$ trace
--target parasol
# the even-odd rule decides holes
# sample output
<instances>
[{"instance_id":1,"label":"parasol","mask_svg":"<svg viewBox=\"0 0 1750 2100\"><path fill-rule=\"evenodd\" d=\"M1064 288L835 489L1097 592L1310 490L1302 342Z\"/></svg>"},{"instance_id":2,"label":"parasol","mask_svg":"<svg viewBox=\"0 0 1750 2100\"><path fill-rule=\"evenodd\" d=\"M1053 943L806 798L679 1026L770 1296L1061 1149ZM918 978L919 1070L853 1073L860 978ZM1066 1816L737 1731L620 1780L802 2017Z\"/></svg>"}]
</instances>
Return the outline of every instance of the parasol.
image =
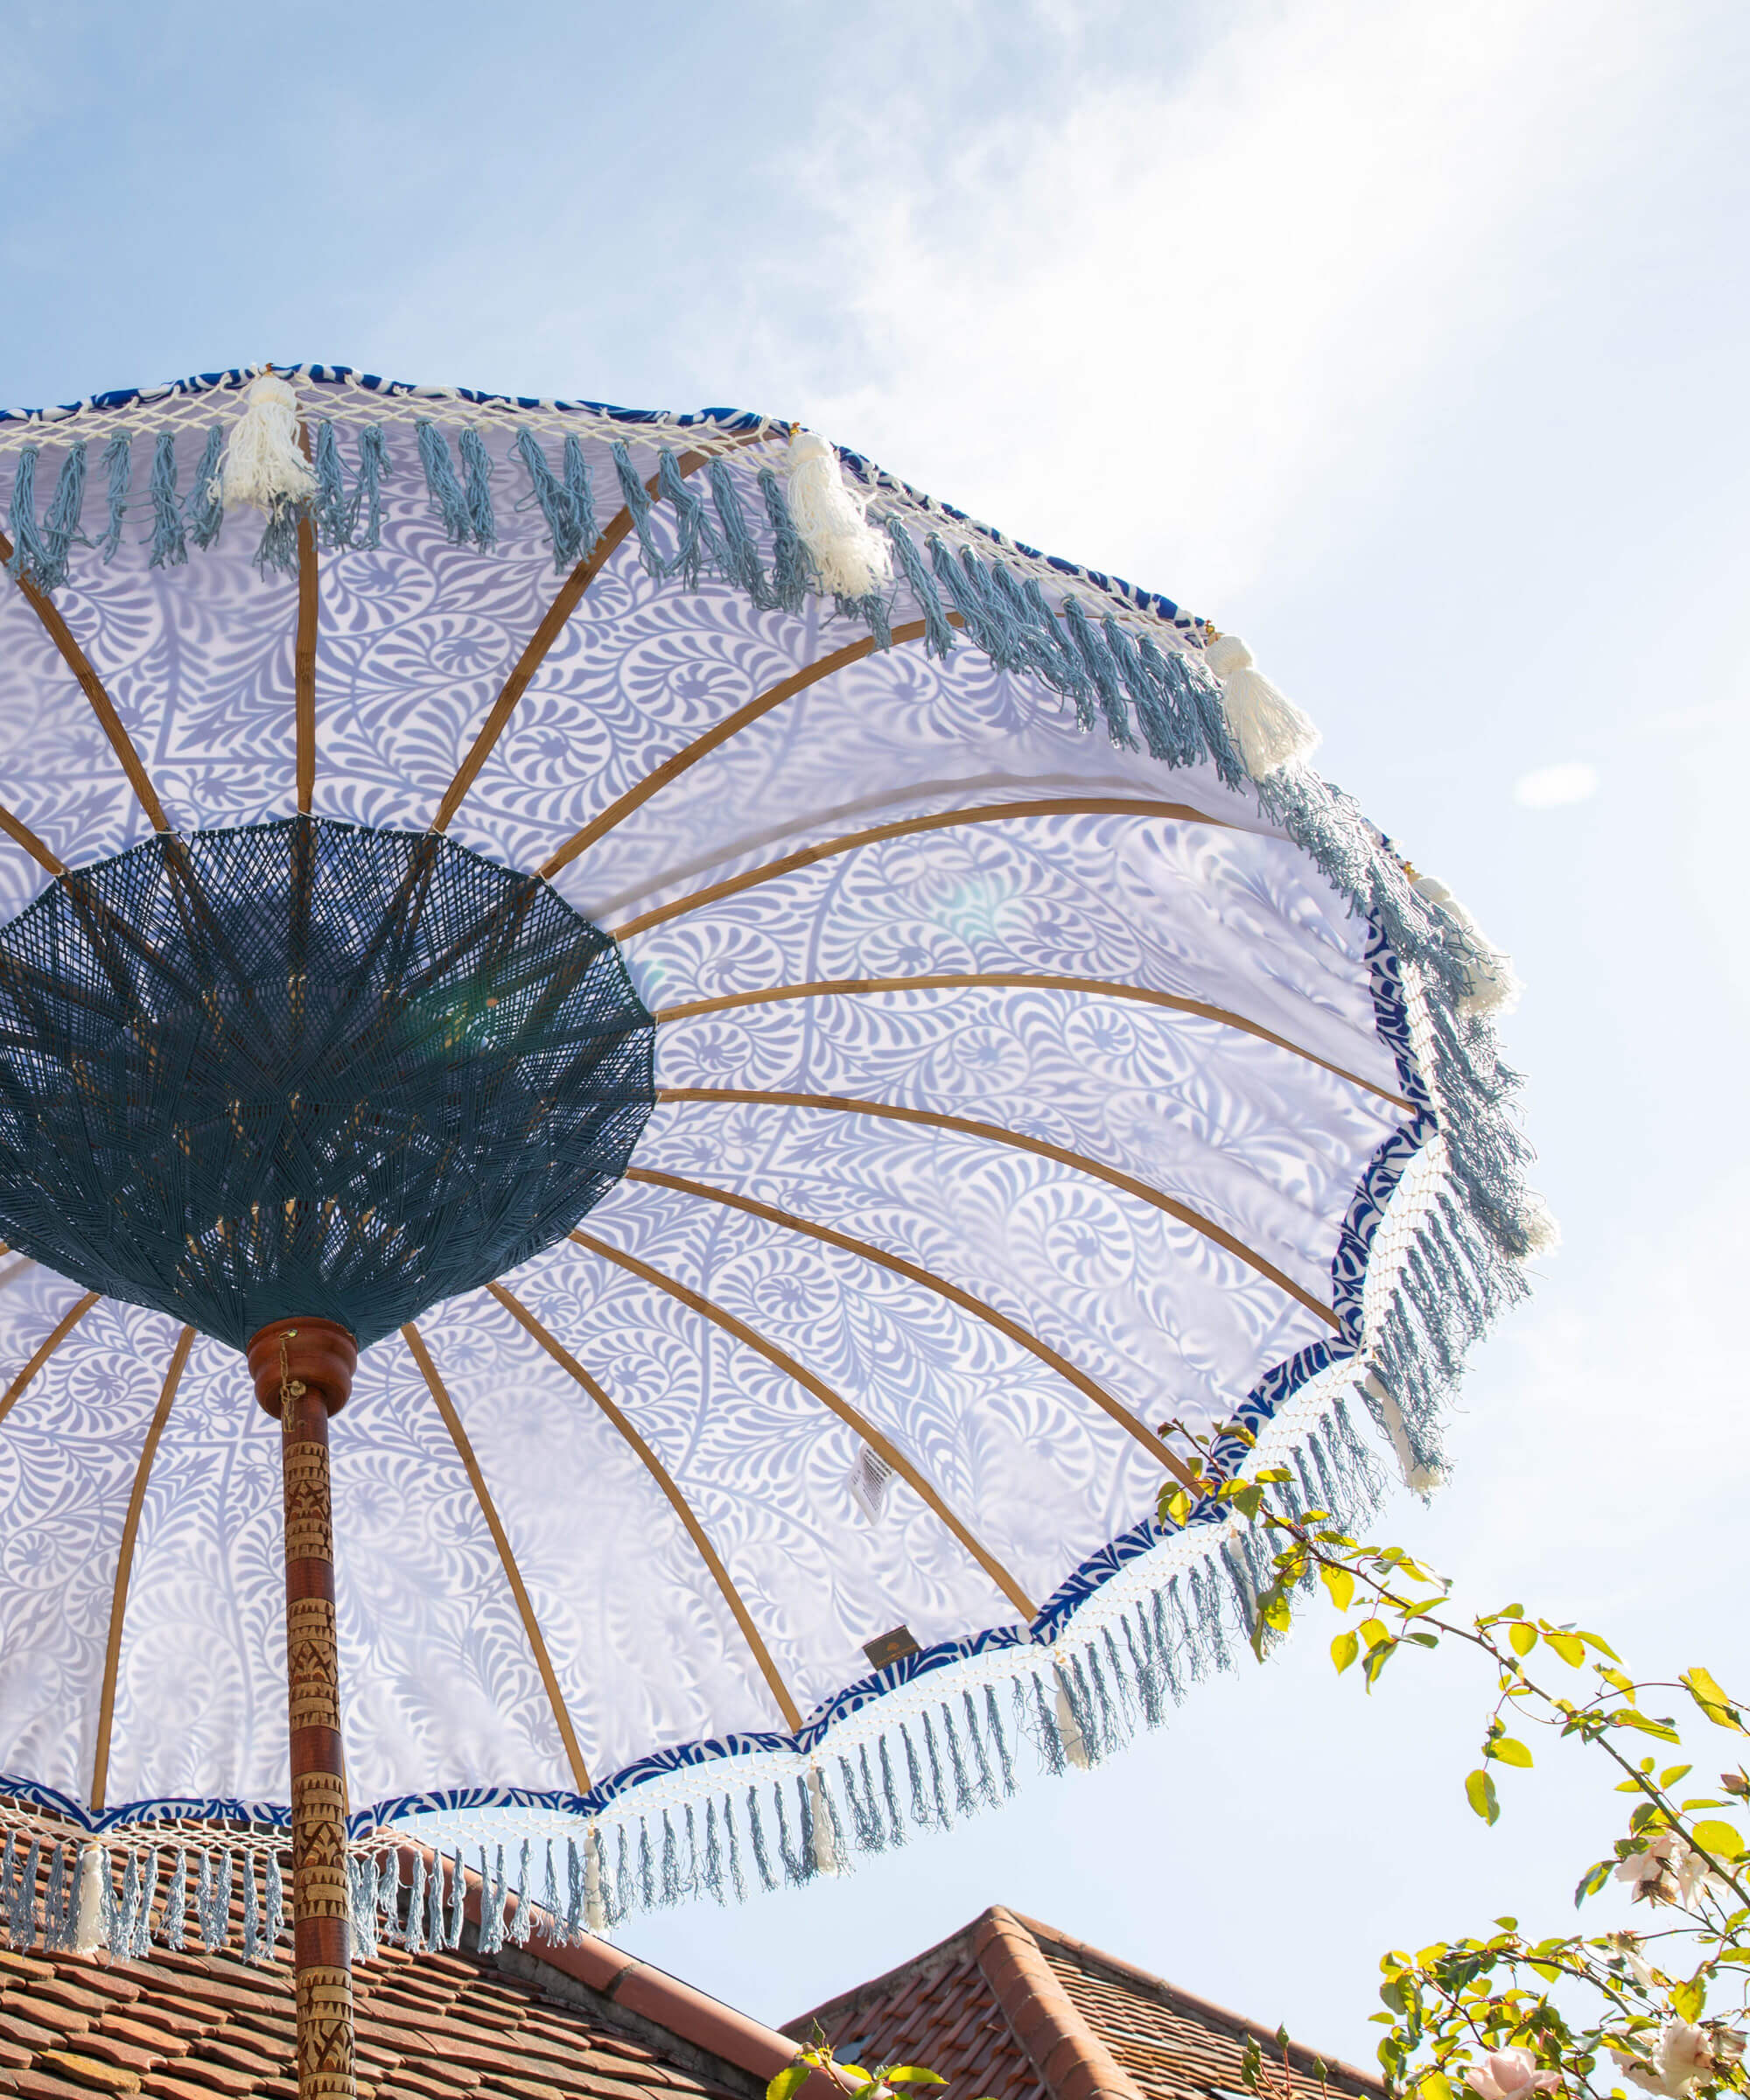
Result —
<instances>
[{"instance_id":1,"label":"parasol","mask_svg":"<svg viewBox=\"0 0 1750 2100\"><path fill-rule=\"evenodd\" d=\"M480 1935L601 1930L636 1907L808 1880L1012 1792L1023 1761L1095 1762L1228 1656L1260 1572L1245 1534L1208 1502L1163 1529L1156 1500L1200 1433L1222 1464L1286 1463L1306 1502L1350 1516L1379 1493L1381 1451L1420 1489L1437 1477L1442 1395L1544 1237L1488 1022L1511 977L1466 914L1307 765L1312 732L1235 640L1158 596L1018 544L802 430L720 410L684 417L407 386L320 366L223 374L0 420L9 589L0 615L0 1791L14 1805L0 1888L15 1943L107 1944L117 1959L225 1933L240 1870L248 1953L272 1950L290 1832L304 2091L351 2091L348 1962L383 1930L415 1947Z\"/></svg>"}]
</instances>

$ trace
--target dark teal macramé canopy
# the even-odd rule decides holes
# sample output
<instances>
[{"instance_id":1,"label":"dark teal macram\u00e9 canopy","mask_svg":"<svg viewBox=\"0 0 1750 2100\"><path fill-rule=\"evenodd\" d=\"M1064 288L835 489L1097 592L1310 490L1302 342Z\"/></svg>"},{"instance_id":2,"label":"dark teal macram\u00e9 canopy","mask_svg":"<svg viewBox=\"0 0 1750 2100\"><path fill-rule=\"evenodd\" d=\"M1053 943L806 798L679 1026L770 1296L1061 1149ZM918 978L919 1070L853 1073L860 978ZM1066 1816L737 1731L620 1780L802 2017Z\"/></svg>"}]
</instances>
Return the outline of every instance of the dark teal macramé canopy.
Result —
<instances>
[{"instance_id":1,"label":"dark teal macram\u00e9 canopy","mask_svg":"<svg viewBox=\"0 0 1750 2100\"><path fill-rule=\"evenodd\" d=\"M619 1178L653 1106L653 1026L612 942L536 878L517 876L443 837L299 817L184 837L167 833L56 883L0 935L0 1233L9 1244L103 1295L159 1310L238 1348L270 1320L313 1315L339 1320L368 1346L441 1300L487 1282L562 1237Z\"/></svg>"}]
</instances>

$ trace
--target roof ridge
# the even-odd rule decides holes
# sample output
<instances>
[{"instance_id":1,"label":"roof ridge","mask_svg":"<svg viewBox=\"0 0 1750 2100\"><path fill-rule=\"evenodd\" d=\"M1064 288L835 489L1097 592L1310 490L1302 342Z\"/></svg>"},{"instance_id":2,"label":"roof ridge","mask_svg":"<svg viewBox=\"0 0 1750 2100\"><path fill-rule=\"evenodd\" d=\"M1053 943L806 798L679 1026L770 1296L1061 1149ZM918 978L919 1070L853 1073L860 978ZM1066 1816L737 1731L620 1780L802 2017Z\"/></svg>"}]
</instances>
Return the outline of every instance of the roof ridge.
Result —
<instances>
[{"instance_id":1,"label":"roof ridge","mask_svg":"<svg viewBox=\"0 0 1750 2100\"><path fill-rule=\"evenodd\" d=\"M995 1905L976 1922L970 1931L975 1956L1018 2040L1026 2052L1054 2100L1144 2100L1140 2089L1068 1996L1029 1925L1002 1905Z\"/></svg>"},{"instance_id":2,"label":"roof ridge","mask_svg":"<svg viewBox=\"0 0 1750 2100\"><path fill-rule=\"evenodd\" d=\"M1188 1991L1130 1961L1105 1951L1049 1925L1020 1914L1011 1914L1036 1942L1061 1948L1082 1965L1093 1964L1111 1971L1116 1979L1141 1985L1174 2006L1183 2008L1207 2024L1228 2027L1236 2038L1256 2036L1261 2040L1271 2039L1260 2024L1221 2004ZM1352 2079L1371 2091L1383 2090L1376 2075L1290 2038L1291 2061L1296 2068L1312 2069L1315 2063Z\"/></svg>"}]
</instances>

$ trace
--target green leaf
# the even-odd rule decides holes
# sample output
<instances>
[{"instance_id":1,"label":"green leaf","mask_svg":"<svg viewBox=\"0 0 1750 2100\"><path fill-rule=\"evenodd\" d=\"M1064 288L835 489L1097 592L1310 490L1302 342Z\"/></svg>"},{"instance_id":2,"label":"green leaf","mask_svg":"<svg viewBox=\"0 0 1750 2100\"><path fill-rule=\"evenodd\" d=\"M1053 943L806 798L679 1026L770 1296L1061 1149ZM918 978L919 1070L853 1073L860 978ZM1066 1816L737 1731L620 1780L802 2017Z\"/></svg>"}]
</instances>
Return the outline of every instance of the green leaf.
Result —
<instances>
[{"instance_id":1,"label":"green leaf","mask_svg":"<svg viewBox=\"0 0 1750 2100\"><path fill-rule=\"evenodd\" d=\"M1594 1864L1582 1878L1575 1891L1575 1903L1576 1908L1586 1898L1598 1893L1608 1884L1614 1870L1614 1861L1605 1860Z\"/></svg>"},{"instance_id":2,"label":"green leaf","mask_svg":"<svg viewBox=\"0 0 1750 2100\"><path fill-rule=\"evenodd\" d=\"M948 2082L942 2076L924 2067L908 2065L890 2068L885 2075L886 2082L892 2084L904 2082L943 2085Z\"/></svg>"},{"instance_id":3,"label":"green leaf","mask_svg":"<svg viewBox=\"0 0 1750 2100\"><path fill-rule=\"evenodd\" d=\"M1544 1634L1544 1642L1570 1667L1578 1668L1581 1666L1585 1655L1584 1644L1579 1637L1569 1633L1546 1630Z\"/></svg>"},{"instance_id":4,"label":"green leaf","mask_svg":"<svg viewBox=\"0 0 1750 2100\"><path fill-rule=\"evenodd\" d=\"M1352 1629L1340 1634L1334 1639L1331 1644L1331 1655L1336 1670L1340 1674L1355 1662L1360 1646L1358 1636Z\"/></svg>"},{"instance_id":5,"label":"green leaf","mask_svg":"<svg viewBox=\"0 0 1750 2100\"><path fill-rule=\"evenodd\" d=\"M1164 1492L1158 1514L1164 1527L1169 1523L1175 1528L1183 1528L1188 1519L1192 1508L1192 1499L1188 1492L1181 1487L1169 1493Z\"/></svg>"},{"instance_id":6,"label":"green leaf","mask_svg":"<svg viewBox=\"0 0 1750 2100\"><path fill-rule=\"evenodd\" d=\"M1704 1988L1698 1979L1676 1984L1671 1993L1672 2006L1679 2018L1692 2023L1697 2020L1704 2005Z\"/></svg>"},{"instance_id":7,"label":"green leaf","mask_svg":"<svg viewBox=\"0 0 1750 2100\"><path fill-rule=\"evenodd\" d=\"M1376 1616L1370 1616L1362 1621L1357 1630L1368 1649L1373 1649L1388 1642L1390 1637L1384 1621Z\"/></svg>"},{"instance_id":8,"label":"green leaf","mask_svg":"<svg viewBox=\"0 0 1750 2100\"><path fill-rule=\"evenodd\" d=\"M1369 1691L1398 1646L1396 1641L1389 1639L1369 1649L1362 1661L1363 1674Z\"/></svg>"},{"instance_id":9,"label":"green leaf","mask_svg":"<svg viewBox=\"0 0 1750 2100\"><path fill-rule=\"evenodd\" d=\"M780 2071L768 2083L766 2090L766 2100L790 2100L808 2077L812 2067L805 2062L798 2062Z\"/></svg>"},{"instance_id":10,"label":"green leaf","mask_svg":"<svg viewBox=\"0 0 1750 2100\"><path fill-rule=\"evenodd\" d=\"M1537 1637L1536 1630L1530 1625L1522 1621L1516 1621L1510 1625L1508 1635L1511 1645L1517 1655L1523 1656L1535 1646Z\"/></svg>"},{"instance_id":11,"label":"green leaf","mask_svg":"<svg viewBox=\"0 0 1750 2100\"><path fill-rule=\"evenodd\" d=\"M1485 1754L1506 1764L1522 1768L1531 1768L1534 1760L1528 1747L1516 1740L1503 1734L1496 1737L1485 1747Z\"/></svg>"},{"instance_id":12,"label":"green leaf","mask_svg":"<svg viewBox=\"0 0 1750 2100\"><path fill-rule=\"evenodd\" d=\"M1320 1577L1336 1609L1340 1612L1347 1612L1353 1600L1354 1586L1354 1576L1347 1569L1321 1564Z\"/></svg>"},{"instance_id":13,"label":"green leaf","mask_svg":"<svg viewBox=\"0 0 1750 2100\"><path fill-rule=\"evenodd\" d=\"M1704 1668L1698 1665L1682 1675L1680 1681L1705 1716L1716 1725L1740 1732L1746 1732L1741 1715L1717 1682Z\"/></svg>"},{"instance_id":14,"label":"green leaf","mask_svg":"<svg viewBox=\"0 0 1750 2100\"><path fill-rule=\"evenodd\" d=\"M1676 1743L1681 1740L1670 1726L1649 1718L1631 1708L1620 1708L1607 1716L1611 1725L1620 1727L1629 1727L1662 1740Z\"/></svg>"},{"instance_id":15,"label":"green leaf","mask_svg":"<svg viewBox=\"0 0 1750 2100\"><path fill-rule=\"evenodd\" d=\"M1465 1782L1466 1796L1474 1811L1488 1824L1493 1825L1498 1819L1500 1811L1496 1791L1492 1779L1485 1770L1478 1769L1468 1775Z\"/></svg>"},{"instance_id":16,"label":"green leaf","mask_svg":"<svg viewBox=\"0 0 1750 2100\"><path fill-rule=\"evenodd\" d=\"M1691 1838L1695 1844L1717 1860L1730 1862L1739 1858L1745 1849L1742 1837L1732 1825L1716 1819L1707 1819L1692 1825Z\"/></svg>"}]
</instances>

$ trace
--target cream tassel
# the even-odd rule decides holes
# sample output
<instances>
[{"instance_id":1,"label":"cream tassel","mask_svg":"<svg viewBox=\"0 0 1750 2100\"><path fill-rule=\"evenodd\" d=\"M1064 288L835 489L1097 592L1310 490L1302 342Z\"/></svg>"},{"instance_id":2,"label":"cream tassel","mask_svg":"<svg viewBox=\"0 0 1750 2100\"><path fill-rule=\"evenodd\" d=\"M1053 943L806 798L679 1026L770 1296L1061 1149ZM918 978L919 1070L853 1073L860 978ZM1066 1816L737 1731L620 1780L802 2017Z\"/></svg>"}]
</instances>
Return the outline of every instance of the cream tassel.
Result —
<instances>
[{"instance_id":1,"label":"cream tassel","mask_svg":"<svg viewBox=\"0 0 1750 2100\"><path fill-rule=\"evenodd\" d=\"M892 550L886 536L877 533L867 522L864 499L844 485L834 451L816 433L799 430L793 434L786 460L788 506L800 535L816 564L822 592L850 599L864 598L885 587L892 576Z\"/></svg>"},{"instance_id":2,"label":"cream tassel","mask_svg":"<svg viewBox=\"0 0 1750 2100\"><path fill-rule=\"evenodd\" d=\"M1543 1199L1534 1194L1528 1194L1517 1221L1527 1242L1526 1254L1521 1258L1526 1261L1553 1254L1560 1249L1561 1238L1559 1223Z\"/></svg>"},{"instance_id":3,"label":"cream tassel","mask_svg":"<svg viewBox=\"0 0 1750 2100\"><path fill-rule=\"evenodd\" d=\"M1446 1475L1440 1467L1420 1466L1414 1458L1404 1418L1394 1396L1375 1373L1368 1372L1364 1382L1366 1391L1379 1407L1404 1480L1411 1491L1425 1497L1445 1483Z\"/></svg>"},{"instance_id":4,"label":"cream tassel","mask_svg":"<svg viewBox=\"0 0 1750 2100\"><path fill-rule=\"evenodd\" d=\"M104 1900L108 1869L106 1848L94 1842L80 1847L75 1897L72 1951L87 1956L109 1946Z\"/></svg>"},{"instance_id":5,"label":"cream tassel","mask_svg":"<svg viewBox=\"0 0 1750 2100\"><path fill-rule=\"evenodd\" d=\"M1320 736L1310 720L1255 668L1250 651L1236 635L1219 634L1205 647L1205 663L1221 682L1223 714L1246 771L1254 780L1261 780L1281 767L1305 760L1317 746Z\"/></svg>"},{"instance_id":6,"label":"cream tassel","mask_svg":"<svg viewBox=\"0 0 1750 2100\"><path fill-rule=\"evenodd\" d=\"M606 1935L609 1922L602 1894L601 1846L596 1825L592 1822L585 1835L584 1861L584 1923L589 1932L598 1936Z\"/></svg>"},{"instance_id":7,"label":"cream tassel","mask_svg":"<svg viewBox=\"0 0 1750 2100\"><path fill-rule=\"evenodd\" d=\"M1472 939L1482 954L1482 960L1470 969L1470 990L1459 1002L1460 1011L1474 1018L1510 1012L1518 1003L1522 990L1507 956L1493 945L1446 886L1432 876L1418 873L1412 886L1425 900L1442 908Z\"/></svg>"},{"instance_id":8,"label":"cream tassel","mask_svg":"<svg viewBox=\"0 0 1750 2100\"><path fill-rule=\"evenodd\" d=\"M837 1874L844 1871L844 1864L839 1856L830 1809L822 1775L817 1767L811 1767L805 1777L811 1810L813 1862L816 1872L824 1874Z\"/></svg>"},{"instance_id":9,"label":"cream tassel","mask_svg":"<svg viewBox=\"0 0 1750 2100\"><path fill-rule=\"evenodd\" d=\"M248 388L245 413L232 432L220 472L218 491L227 511L246 505L267 514L285 504L309 501L317 493L317 480L299 445L298 396L287 382L270 374L256 378Z\"/></svg>"}]
</instances>

